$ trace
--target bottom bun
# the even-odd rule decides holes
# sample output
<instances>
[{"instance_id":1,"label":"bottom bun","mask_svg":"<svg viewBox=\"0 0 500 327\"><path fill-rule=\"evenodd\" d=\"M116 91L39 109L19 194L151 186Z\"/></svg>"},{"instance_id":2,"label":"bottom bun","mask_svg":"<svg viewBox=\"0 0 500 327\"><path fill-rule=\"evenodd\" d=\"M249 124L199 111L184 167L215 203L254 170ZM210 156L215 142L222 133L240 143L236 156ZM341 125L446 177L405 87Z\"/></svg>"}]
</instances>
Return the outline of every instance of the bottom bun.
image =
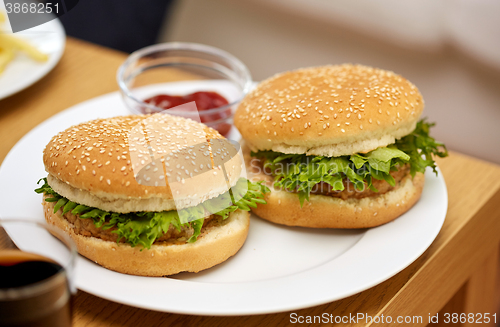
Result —
<instances>
[{"instance_id":1,"label":"bottom bun","mask_svg":"<svg viewBox=\"0 0 500 327\"><path fill-rule=\"evenodd\" d=\"M271 193L265 194L266 205L260 205L252 211L260 217L275 223L284 225L317 228L342 228L349 229L374 227L392 221L410 209L420 198L424 184L424 174L419 173L412 179L410 175L403 178L394 189L386 193L359 199L352 198L345 200L329 196L310 194L310 201L305 201L301 209L299 199L297 194L271 188Z\"/></svg>"},{"instance_id":2,"label":"bottom bun","mask_svg":"<svg viewBox=\"0 0 500 327\"><path fill-rule=\"evenodd\" d=\"M99 238L83 236L75 233L73 225L58 213L53 214L54 203L44 201L43 204L46 221L67 233L74 241L80 254L100 265L111 270L127 274L145 276L164 276L176 274L180 272L198 272L223 262L238 252L246 240L249 228L249 212L238 210L230 214L221 226L214 227L209 230L194 243L176 244L153 244L149 250L140 246L132 247L128 244L105 241Z\"/></svg>"}]
</instances>

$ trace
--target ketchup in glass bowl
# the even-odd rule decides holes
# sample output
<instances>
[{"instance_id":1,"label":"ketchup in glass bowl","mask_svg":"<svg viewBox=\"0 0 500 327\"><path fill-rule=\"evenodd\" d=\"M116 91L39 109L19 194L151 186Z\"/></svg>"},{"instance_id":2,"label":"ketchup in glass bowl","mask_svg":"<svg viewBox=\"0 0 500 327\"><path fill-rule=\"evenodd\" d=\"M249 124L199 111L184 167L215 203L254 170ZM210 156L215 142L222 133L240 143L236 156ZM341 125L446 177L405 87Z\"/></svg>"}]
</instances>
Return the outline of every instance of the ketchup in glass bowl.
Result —
<instances>
[{"instance_id":1,"label":"ketchup in glass bowl","mask_svg":"<svg viewBox=\"0 0 500 327\"><path fill-rule=\"evenodd\" d=\"M149 104L165 109L171 108L194 101L195 101L198 110L201 111L212 109L228 105L229 103L224 97L216 92L211 92L202 91L196 92L186 95L182 96L175 96L163 94L158 95L145 100L144 101Z\"/></svg>"},{"instance_id":2,"label":"ketchup in glass bowl","mask_svg":"<svg viewBox=\"0 0 500 327\"><path fill-rule=\"evenodd\" d=\"M136 114L164 112L197 120L217 130L226 137L231 137L233 115L236 107L252 86L252 81L249 71L243 63L230 54L222 50L205 45L190 43L165 43L144 48L131 54L118 70L117 78L124 101L129 109ZM174 107L195 101L199 117L193 118L193 112L183 112Z\"/></svg>"},{"instance_id":3,"label":"ketchup in glass bowl","mask_svg":"<svg viewBox=\"0 0 500 327\"><path fill-rule=\"evenodd\" d=\"M200 121L205 124L210 124L215 122L219 122L215 126L211 126L218 130L222 135L227 136L231 129L231 125L224 121L226 120L224 119L232 117L232 113L228 100L217 92L209 91L200 91L181 96L179 95L174 95L160 94L144 100L146 103L166 110L184 104L195 101L198 112L206 111L212 109L226 107L226 110L206 115L200 114Z\"/></svg>"}]
</instances>

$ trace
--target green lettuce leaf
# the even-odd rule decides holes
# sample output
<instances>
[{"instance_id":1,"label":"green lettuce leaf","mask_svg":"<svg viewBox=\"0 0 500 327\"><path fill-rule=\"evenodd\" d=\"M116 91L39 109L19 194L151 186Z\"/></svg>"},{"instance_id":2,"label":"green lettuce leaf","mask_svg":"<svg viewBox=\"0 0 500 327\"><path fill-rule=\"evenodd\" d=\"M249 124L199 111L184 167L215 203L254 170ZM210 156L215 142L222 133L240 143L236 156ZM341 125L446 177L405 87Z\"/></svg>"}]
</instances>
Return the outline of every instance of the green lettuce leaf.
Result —
<instances>
[{"instance_id":1,"label":"green lettuce leaf","mask_svg":"<svg viewBox=\"0 0 500 327\"><path fill-rule=\"evenodd\" d=\"M392 186L396 183L390 172L395 171L400 167L406 164L410 164L410 173L414 177L417 172L425 172L425 167L432 167L437 174L435 163L431 155L442 157L448 156L446 147L429 136L429 129L434 125L421 120L417 125L415 130L392 145L376 149L365 154L360 153L349 156L332 157L314 156L309 156L302 154L287 154L271 151L252 152L252 156L263 159L265 171L271 171L275 179L274 186L278 188L298 193L299 199L302 207L305 200L309 200L310 193L314 186L322 182L329 184L334 191L344 191L343 179L348 179L359 191L367 187L374 191L378 190L371 184L373 179L384 180Z\"/></svg>"},{"instance_id":2,"label":"green lettuce leaf","mask_svg":"<svg viewBox=\"0 0 500 327\"><path fill-rule=\"evenodd\" d=\"M92 219L95 226L106 230L114 227L113 233L118 234L118 241L122 240L134 247L140 245L149 249L154 242L170 229L171 225L180 231L182 227L189 227L193 229L194 233L187 241L192 243L196 241L201 231L207 211L227 219L230 213L239 209L249 211L251 207L256 207L257 203L265 204L264 194L270 191L262 182L254 183L241 178L231 190L237 193L241 190L249 189L238 197L238 201L232 202L230 193L228 192L194 207L183 209L182 222L177 211L147 212L122 213L110 212L76 203L71 201L55 192L47 182L47 178L41 178L38 184L43 180L43 185L35 190L36 193L48 195L45 201L50 202L55 202L54 213L62 208L64 214L70 212L82 219Z\"/></svg>"},{"instance_id":3,"label":"green lettuce leaf","mask_svg":"<svg viewBox=\"0 0 500 327\"><path fill-rule=\"evenodd\" d=\"M424 119L417 123L416 129L410 134L396 141L397 148L409 155L410 161L411 173L413 177L418 172L424 173L426 168L427 167L431 167L437 176L437 167L432 157L434 155L440 157L445 157L449 155L446 146L442 143L437 141L429 135L429 129L435 125L435 123L429 123Z\"/></svg>"}]
</instances>

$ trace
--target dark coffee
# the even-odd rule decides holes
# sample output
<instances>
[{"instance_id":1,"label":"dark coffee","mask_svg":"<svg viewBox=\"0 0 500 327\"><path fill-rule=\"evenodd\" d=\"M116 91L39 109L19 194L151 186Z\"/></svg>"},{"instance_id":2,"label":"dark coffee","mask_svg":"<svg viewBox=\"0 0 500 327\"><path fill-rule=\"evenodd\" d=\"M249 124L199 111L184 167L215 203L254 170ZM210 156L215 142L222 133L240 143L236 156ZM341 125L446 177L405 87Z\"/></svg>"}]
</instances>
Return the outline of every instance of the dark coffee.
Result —
<instances>
[{"instance_id":1,"label":"dark coffee","mask_svg":"<svg viewBox=\"0 0 500 327\"><path fill-rule=\"evenodd\" d=\"M14 288L24 286L42 281L54 275L58 272L62 270L62 266L56 263L47 261L37 260L25 261L30 258L23 257L7 258L3 258L0 256L0 281L0 288Z\"/></svg>"},{"instance_id":2,"label":"dark coffee","mask_svg":"<svg viewBox=\"0 0 500 327\"><path fill-rule=\"evenodd\" d=\"M16 250L0 250L0 326L38 326L42 327L57 326L71 326L70 294L65 271L62 266L47 258L35 254L23 252Z\"/></svg>"}]
</instances>

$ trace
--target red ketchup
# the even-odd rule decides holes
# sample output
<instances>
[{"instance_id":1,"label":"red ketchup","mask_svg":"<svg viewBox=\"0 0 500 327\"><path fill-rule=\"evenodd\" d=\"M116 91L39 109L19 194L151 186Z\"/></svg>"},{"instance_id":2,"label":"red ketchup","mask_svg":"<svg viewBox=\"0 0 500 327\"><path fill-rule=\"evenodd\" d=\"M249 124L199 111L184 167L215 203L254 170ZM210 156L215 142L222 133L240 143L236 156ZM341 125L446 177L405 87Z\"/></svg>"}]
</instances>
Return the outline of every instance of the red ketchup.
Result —
<instances>
[{"instance_id":1,"label":"red ketchup","mask_svg":"<svg viewBox=\"0 0 500 327\"><path fill-rule=\"evenodd\" d=\"M163 109L167 109L175 107L179 105L195 101L197 108L199 112L224 106L230 103L221 95L215 92L210 92L202 91L181 96L177 96L162 94L154 96L143 101L147 103ZM209 126L215 128L223 135L227 135L230 130L231 126L230 124L223 122L214 125L209 123L222 119L231 117L231 108L228 107L227 109L213 114L200 114L201 123L208 123Z\"/></svg>"}]
</instances>

